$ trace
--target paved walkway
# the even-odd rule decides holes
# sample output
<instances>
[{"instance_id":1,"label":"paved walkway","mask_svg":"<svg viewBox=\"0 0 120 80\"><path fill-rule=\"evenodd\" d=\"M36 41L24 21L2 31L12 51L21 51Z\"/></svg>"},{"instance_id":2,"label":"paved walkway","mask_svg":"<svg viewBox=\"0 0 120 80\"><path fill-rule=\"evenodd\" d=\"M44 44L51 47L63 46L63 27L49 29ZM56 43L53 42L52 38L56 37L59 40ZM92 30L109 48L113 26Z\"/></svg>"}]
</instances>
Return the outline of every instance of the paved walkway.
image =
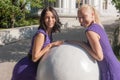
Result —
<instances>
[{"instance_id":1,"label":"paved walkway","mask_svg":"<svg viewBox=\"0 0 120 80\"><path fill-rule=\"evenodd\" d=\"M12 73L13 68L17 61L21 59L21 58L25 56L28 51L30 44L29 46L30 42L29 43L30 39L25 39L27 40L24 40L13 43L3 46L0 47L0 80L10 80Z\"/></svg>"},{"instance_id":2,"label":"paved walkway","mask_svg":"<svg viewBox=\"0 0 120 80\"><path fill-rule=\"evenodd\" d=\"M12 43L8 44L4 46L0 46L0 80L10 80L11 78L13 68L17 61L18 61L25 56L26 56L26 55L30 48L31 39L26 39L24 40L19 41ZM74 36L74 40L85 40L85 37L81 37L81 38L77 36L80 36L80 34L85 30L82 28L74 26L73 28L67 28L61 31L63 32L55 34L54 35L54 40L61 40L63 39L72 40ZM104 24L110 24L115 22L113 18L107 18L109 19L103 18L102 19ZM78 23L77 25L79 25ZM80 32L81 29L81 33ZM76 23L75 24L76 26Z\"/></svg>"}]
</instances>

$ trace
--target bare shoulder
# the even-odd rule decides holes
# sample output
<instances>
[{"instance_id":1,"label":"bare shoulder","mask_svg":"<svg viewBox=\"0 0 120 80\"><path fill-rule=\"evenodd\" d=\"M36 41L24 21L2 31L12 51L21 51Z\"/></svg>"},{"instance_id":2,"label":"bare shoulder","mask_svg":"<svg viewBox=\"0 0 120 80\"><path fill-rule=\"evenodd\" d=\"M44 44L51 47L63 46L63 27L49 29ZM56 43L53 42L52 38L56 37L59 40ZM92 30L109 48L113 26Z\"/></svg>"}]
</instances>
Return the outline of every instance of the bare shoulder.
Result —
<instances>
[{"instance_id":1,"label":"bare shoulder","mask_svg":"<svg viewBox=\"0 0 120 80\"><path fill-rule=\"evenodd\" d=\"M40 39L44 40L45 36L43 33L38 33L35 38L35 39L40 40Z\"/></svg>"},{"instance_id":2,"label":"bare shoulder","mask_svg":"<svg viewBox=\"0 0 120 80\"><path fill-rule=\"evenodd\" d=\"M100 38L99 34L93 31L87 31L86 33L87 37L94 38L99 38L100 40Z\"/></svg>"},{"instance_id":3,"label":"bare shoulder","mask_svg":"<svg viewBox=\"0 0 120 80\"><path fill-rule=\"evenodd\" d=\"M43 37L46 36L42 33L39 33L35 36L38 37Z\"/></svg>"}]
</instances>

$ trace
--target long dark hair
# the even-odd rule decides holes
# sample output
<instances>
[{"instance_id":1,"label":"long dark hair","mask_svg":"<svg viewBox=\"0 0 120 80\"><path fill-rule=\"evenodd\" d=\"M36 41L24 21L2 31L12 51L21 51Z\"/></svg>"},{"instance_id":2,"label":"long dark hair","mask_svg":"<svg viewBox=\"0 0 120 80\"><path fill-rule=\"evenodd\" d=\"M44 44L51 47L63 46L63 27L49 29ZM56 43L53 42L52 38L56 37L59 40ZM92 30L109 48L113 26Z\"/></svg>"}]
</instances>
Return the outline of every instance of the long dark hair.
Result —
<instances>
[{"instance_id":1,"label":"long dark hair","mask_svg":"<svg viewBox=\"0 0 120 80\"><path fill-rule=\"evenodd\" d=\"M47 11L51 11L52 12L54 16L56 21L54 26L53 27L52 32L54 32L59 31L60 33L60 28L62 24L61 23L59 19L59 17L55 9L54 8L49 6L50 7L46 7L42 10L39 22L40 24L38 28L39 30L41 28L45 30L46 32L47 26L45 24L45 19L44 21L45 17Z\"/></svg>"}]
</instances>

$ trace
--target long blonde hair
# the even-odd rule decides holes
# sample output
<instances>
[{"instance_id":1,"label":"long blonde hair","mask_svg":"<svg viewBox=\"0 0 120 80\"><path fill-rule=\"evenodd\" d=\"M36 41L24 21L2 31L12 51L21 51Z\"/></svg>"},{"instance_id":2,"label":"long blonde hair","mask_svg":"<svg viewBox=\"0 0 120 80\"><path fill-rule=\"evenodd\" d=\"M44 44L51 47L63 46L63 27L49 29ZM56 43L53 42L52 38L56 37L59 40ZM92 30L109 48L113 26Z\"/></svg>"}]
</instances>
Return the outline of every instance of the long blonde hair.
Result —
<instances>
[{"instance_id":1,"label":"long blonde hair","mask_svg":"<svg viewBox=\"0 0 120 80\"><path fill-rule=\"evenodd\" d=\"M85 5L80 6L80 8L78 8L78 14L79 12L80 11L84 9L89 9L93 11L94 15L94 21L102 27L103 27L103 26L100 19L99 14L96 9L92 6L87 4L83 4Z\"/></svg>"}]
</instances>

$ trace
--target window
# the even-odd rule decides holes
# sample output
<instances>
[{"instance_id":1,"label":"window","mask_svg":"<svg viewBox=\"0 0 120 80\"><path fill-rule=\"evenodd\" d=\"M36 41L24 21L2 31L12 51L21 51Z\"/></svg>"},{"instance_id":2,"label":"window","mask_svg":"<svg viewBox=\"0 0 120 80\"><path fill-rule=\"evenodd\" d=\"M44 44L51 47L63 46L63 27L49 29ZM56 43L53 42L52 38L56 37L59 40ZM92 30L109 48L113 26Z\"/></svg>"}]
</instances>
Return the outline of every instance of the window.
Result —
<instances>
[{"instance_id":1,"label":"window","mask_svg":"<svg viewBox=\"0 0 120 80\"><path fill-rule=\"evenodd\" d=\"M103 10L106 10L108 5L108 1L107 0L103 0Z\"/></svg>"}]
</instances>

